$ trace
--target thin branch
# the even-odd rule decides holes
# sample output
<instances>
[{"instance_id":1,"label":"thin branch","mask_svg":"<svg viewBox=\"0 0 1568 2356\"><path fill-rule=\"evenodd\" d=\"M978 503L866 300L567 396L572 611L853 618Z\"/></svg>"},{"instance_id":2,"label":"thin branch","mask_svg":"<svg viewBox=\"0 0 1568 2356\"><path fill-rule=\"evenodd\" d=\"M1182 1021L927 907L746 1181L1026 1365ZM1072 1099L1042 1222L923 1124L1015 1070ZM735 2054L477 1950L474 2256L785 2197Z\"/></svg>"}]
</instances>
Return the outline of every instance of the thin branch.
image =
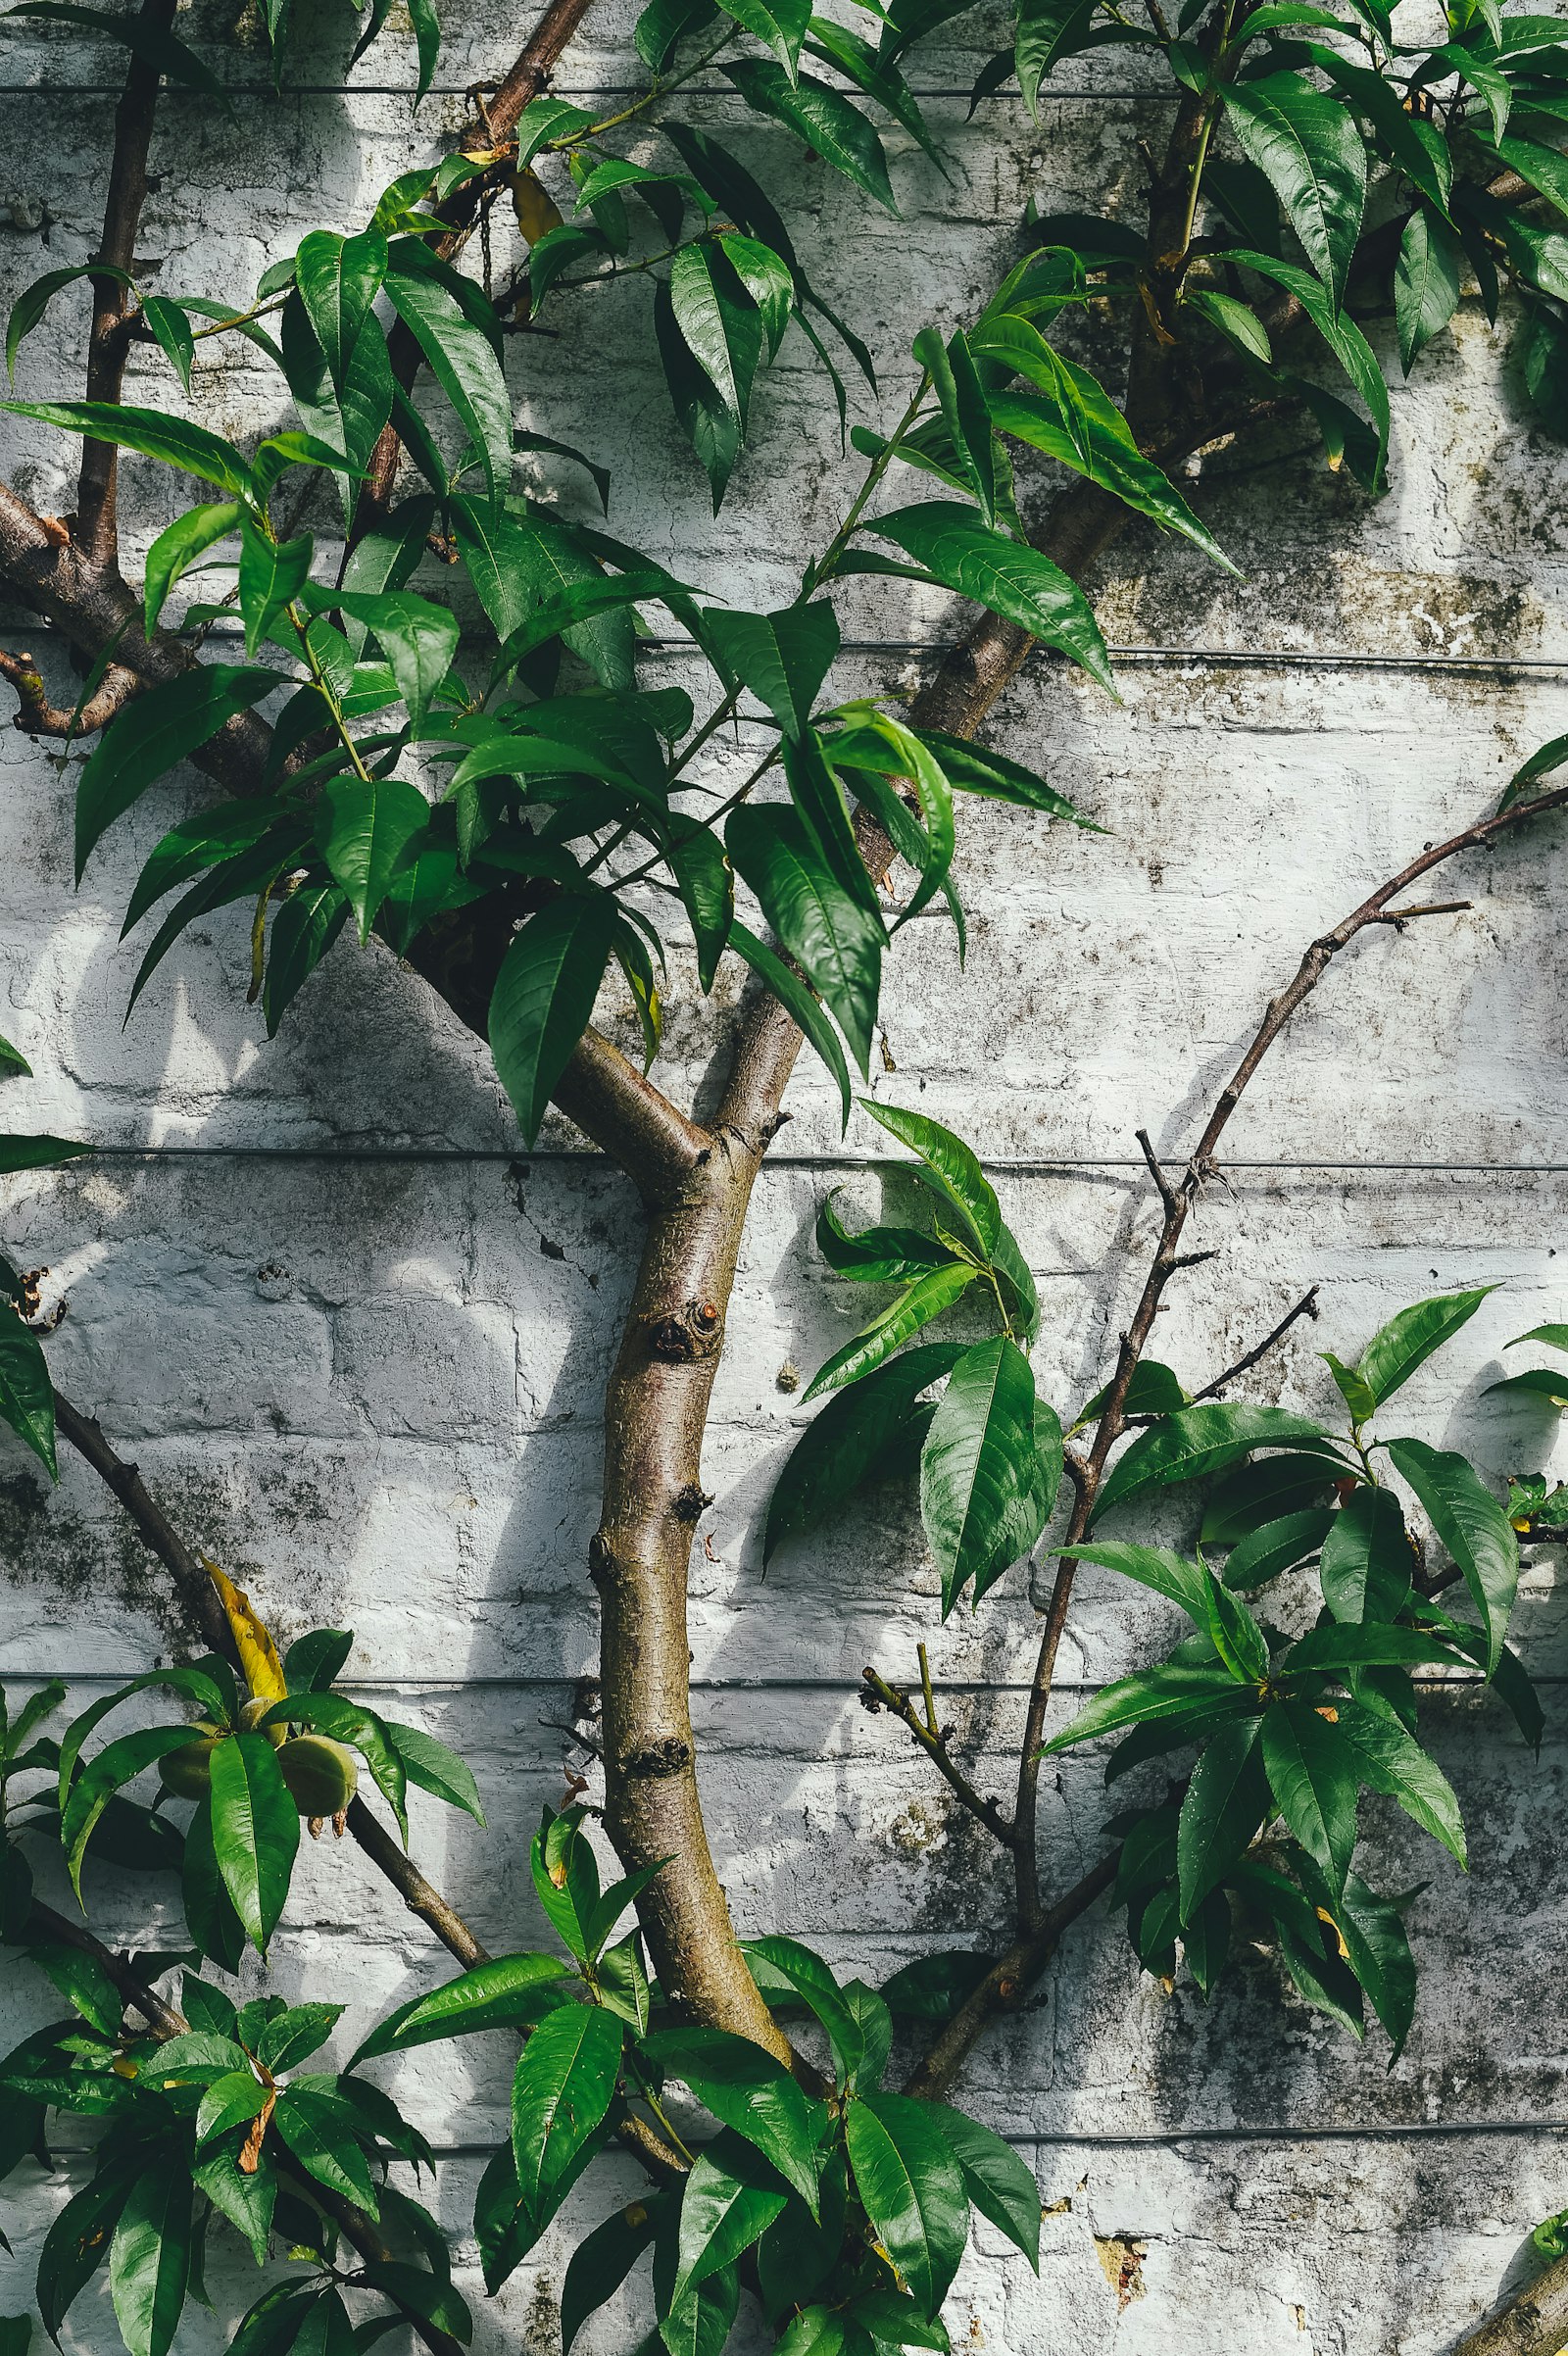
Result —
<instances>
[{"instance_id":1,"label":"thin branch","mask_svg":"<svg viewBox=\"0 0 1568 2356\"><path fill-rule=\"evenodd\" d=\"M132 53L115 119L115 135L102 236L95 260L106 267L91 277L94 300L85 381L86 399L114 403L120 401L130 343L128 292L117 272L130 272L148 184L147 166L160 79L158 65L138 51ZM113 565L118 560L118 448L89 438L83 442L78 483L75 533L82 552L92 563ZM172 29L177 0L143 0L137 23L146 32L166 36Z\"/></svg>"},{"instance_id":2,"label":"thin branch","mask_svg":"<svg viewBox=\"0 0 1568 2356\"><path fill-rule=\"evenodd\" d=\"M867 1705L881 1706L900 1720L932 1761L965 1809L979 1821L1000 1844L1011 1851L1015 1844L1013 1826L1001 1807L978 1792L953 1758L947 1742L947 1732L936 1725L932 1708L929 1723L924 1722L909 1694L885 1680L868 1665L862 1672L863 1698Z\"/></svg>"},{"instance_id":3,"label":"thin branch","mask_svg":"<svg viewBox=\"0 0 1568 2356\"><path fill-rule=\"evenodd\" d=\"M1314 1284L1253 1350L1247 1353L1193 1396L1190 1403L1197 1404L1216 1397L1233 1382L1249 1371L1273 1350L1298 1321L1304 1316L1316 1320L1318 1315L1317 1301L1318 1285Z\"/></svg>"},{"instance_id":4,"label":"thin branch","mask_svg":"<svg viewBox=\"0 0 1568 2356\"><path fill-rule=\"evenodd\" d=\"M123 1999L141 2013L152 2035L162 2042L189 2031L187 2019L142 1981L128 1960L103 1944L92 1934L40 1901L33 1900L29 1917L54 1940L91 1957L104 1971ZM366 2213L311 2177L283 2150L276 2151L275 2165L329 2217L366 2263L382 2267L395 2263L394 2254ZM383 2290L430 2352L430 2356L465 2356L459 2342L392 2290Z\"/></svg>"},{"instance_id":5,"label":"thin branch","mask_svg":"<svg viewBox=\"0 0 1568 2356\"><path fill-rule=\"evenodd\" d=\"M44 681L31 658L0 651L0 675L12 685L20 701L12 724L24 734L73 739L103 729L141 685L133 672L111 663L97 691L78 707L68 709L51 703Z\"/></svg>"}]
</instances>

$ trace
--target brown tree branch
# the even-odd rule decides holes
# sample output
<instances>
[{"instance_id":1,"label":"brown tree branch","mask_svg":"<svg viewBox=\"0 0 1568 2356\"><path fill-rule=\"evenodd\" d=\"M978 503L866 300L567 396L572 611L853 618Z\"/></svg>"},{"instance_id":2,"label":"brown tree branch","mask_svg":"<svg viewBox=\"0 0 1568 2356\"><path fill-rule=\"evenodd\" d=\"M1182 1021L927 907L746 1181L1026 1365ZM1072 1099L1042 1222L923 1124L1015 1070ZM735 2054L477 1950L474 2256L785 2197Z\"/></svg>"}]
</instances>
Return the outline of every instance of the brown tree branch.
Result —
<instances>
[{"instance_id":1,"label":"brown tree branch","mask_svg":"<svg viewBox=\"0 0 1568 2356\"><path fill-rule=\"evenodd\" d=\"M931 1760L964 1807L1009 1851L1015 1846L1014 1827L1004 1811L972 1785L951 1754L947 1731L936 1725L934 1708L929 1707L924 1718L909 1693L884 1680L871 1666L862 1670L862 1698L868 1706L882 1707L900 1720Z\"/></svg>"},{"instance_id":2,"label":"brown tree branch","mask_svg":"<svg viewBox=\"0 0 1568 2356\"><path fill-rule=\"evenodd\" d=\"M141 685L134 673L111 663L97 691L77 708L68 709L51 703L42 677L31 658L0 650L0 675L12 685L19 699L12 725L27 735L76 739L104 728Z\"/></svg>"},{"instance_id":3,"label":"brown tree branch","mask_svg":"<svg viewBox=\"0 0 1568 2356\"><path fill-rule=\"evenodd\" d=\"M1255 1348L1247 1353L1192 1397L1191 1404L1198 1404L1214 1398L1261 1360L1302 1317L1316 1319L1318 1315L1317 1297L1319 1286L1314 1284Z\"/></svg>"},{"instance_id":4,"label":"brown tree branch","mask_svg":"<svg viewBox=\"0 0 1568 2356\"><path fill-rule=\"evenodd\" d=\"M1560 2258L1539 2275L1517 2298L1457 2344L1451 2356L1555 2356L1568 2339L1568 2258Z\"/></svg>"},{"instance_id":5,"label":"brown tree branch","mask_svg":"<svg viewBox=\"0 0 1568 2356\"><path fill-rule=\"evenodd\" d=\"M114 271L130 271L148 185L147 163L161 78L157 65L133 51L117 112L103 232L95 260L106 267L91 278L95 306L89 334L85 398L110 403L120 401L130 344L130 309L125 288ZM111 566L118 564L118 448L107 443L84 439L78 481L75 536L84 556L93 564ZM177 0L142 0L138 22L147 31L166 35L172 29Z\"/></svg>"}]
</instances>

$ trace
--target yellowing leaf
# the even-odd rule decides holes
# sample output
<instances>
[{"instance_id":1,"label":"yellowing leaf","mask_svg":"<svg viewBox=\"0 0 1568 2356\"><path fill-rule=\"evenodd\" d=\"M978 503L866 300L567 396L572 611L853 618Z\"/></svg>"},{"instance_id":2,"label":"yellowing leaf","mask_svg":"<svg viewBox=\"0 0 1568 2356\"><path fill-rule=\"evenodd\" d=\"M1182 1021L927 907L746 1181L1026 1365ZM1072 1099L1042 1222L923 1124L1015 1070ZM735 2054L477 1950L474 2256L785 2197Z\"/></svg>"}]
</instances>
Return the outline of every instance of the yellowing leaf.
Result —
<instances>
[{"instance_id":1,"label":"yellowing leaf","mask_svg":"<svg viewBox=\"0 0 1568 2356\"><path fill-rule=\"evenodd\" d=\"M519 230L527 244L532 248L548 231L562 224L563 216L546 189L534 173L529 171L514 176L512 183L514 206Z\"/></svg>"},{"instance_id":2,"label":"yellowing leaf","mask_svg":"<svg viewBox=\"0 0 1568 2356\"><path fill-rule=\"evenodd\" d=\"M235 1642L241 1668L255 1699L276 1701L286 1697L287 1688L280 1660L273 1640L243 1591L239 1590L219 1565L204 1554L202 1558L222 1602Z\"/></svg>"}]
</instances>

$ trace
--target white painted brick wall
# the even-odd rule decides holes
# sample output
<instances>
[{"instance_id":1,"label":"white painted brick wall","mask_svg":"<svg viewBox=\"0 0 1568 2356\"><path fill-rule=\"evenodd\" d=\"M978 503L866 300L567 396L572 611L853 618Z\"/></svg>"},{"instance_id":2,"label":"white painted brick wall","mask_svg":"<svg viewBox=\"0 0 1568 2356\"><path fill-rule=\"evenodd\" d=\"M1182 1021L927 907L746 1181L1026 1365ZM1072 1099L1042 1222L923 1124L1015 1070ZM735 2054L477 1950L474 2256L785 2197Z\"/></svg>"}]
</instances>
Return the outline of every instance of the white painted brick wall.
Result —
<instances>
[{"instance_id":1,"label":"white painted brick wall","mask_svg":"<svg viewBox=\"0 0 1568 2356\"><path fill-rule=\"evenodd\" d=\"M634 1197L558 1122L525 1159L485 1053L380 952L339 951L272 1046L243 1002L242 916L226 911L186 937L121 1032L139 947L117 940L131 880L191 783L148 797L71 889L71 775L9 732L0 753L0 1026L35 1063L8 1117L100 1140L96 1164L5 1182L0 1242L70 1295L52 1361L196 1538L245 1579L281 1633L347 1624L365 1694L461 1748L480 1778L490 1834L414 1795L414 1852L498 1949L540 1940L523 1836L562 1784L561 1719L596 1646L584 1549L595 1520L602 1390L632 1274ZM956 1122L989 1156L1046 1301L1041 1382L1065 1406L1101 1380L1152 1221L1131 1131L1178 1151L1303 942L1416 849L1484 809L1520 755L1563 727L1564 453L1523 424L1494 338L1469 315L1396 396L1395 486L1377 506L1308 466L1204 482L1205 513L1248 575L1233 583L1181 546L1130 536L1102 589L1126 703L1037 665L998 707L994 741L1045 769L1108 835L968 808L958 860L972 923L967 974L935 917L902 935L887 990L884 1094ZM1564 2029L1554 1996L1568 1899L1554 1830L1565 1802L1564 1625L1548 1557L1528 1575L1517 1632L1549 1707L1539 1764L1490 1702L1435 1693L1431 1724L1473 1829L1469 1878L1391 1811L1372 1818L1378 1876L1427 1886L1410 1916L1424 1980L1416 2031L1395 2071L1290 1999L1255 1957L1205 2006L1138 1975L1117 1923L1078 1925L1037 2007L975 2056L968 2095L1035 2156L1050 2216L1040 2283L982 2229L950 2308L956 2346L1031 2356L1235 2349L1267 2356L1436 2356L1512 2279L1529 2226L1568 2198ZM760 1575L760 1507L803 1410L775 1375L819 1361L861 1311L808 1250L814 1207L834 1183L873 1210L881 1134L859 1119L841 1141L832 1090L808 1057L747 1235L704 1470L716 1498L693 1554L694 1704L714 1850L743 1929L786 1929L875 1979L928 1944L984 1944L1005 1915L999 1874L897 1731L854 1702L862 1662L903 1677L925 1636L983 1782L1003 1788L1036 1631L1021 1572L942 1630L911 1513L884 1497ZM1219 1254L1173 1291L1157 1349L1200 1383L1316 1279L1324 1303L1258 1379L1286 1403L1327 1403L1317 1347L1350 1352L1403 1301L1463 1282L1502 1288L1409 1394L1409 1427L1502 1471L1547 1463L1553 1427L1480 1399L1510 1335L1567 1311L1557 1163L1568 1162L1556 905L1561 831L1514 840L1457 879L1471 913L1359 945L1290 1034L1233 1126L1234 1186L1204 1200L1196 1242ZM714 89L691 109L778 181L807 267L871 341L893 410L915 327L960 319L1004 259L1022 202L1076 205L1126 185L1167 107L1138 63L1067 81L1034 126L1006 100L963 123L968 86L1002 30L994 10L916 62L956 182L890 137L904 221L881 219ZM453 0L438 90L412 116L408 37L392 29L346 90L325 36L283 102L206 0L191 22L240 94L236 124L189 93L168 93L141 250L164 257L163 291L233 291L318 222L343 223L462 119L464 86L511 55L499 12ZM743 604L782 597L852 483L817 371L795 340L758 393L756 438L717 524L650 369L644 292L631 287L512 348L519 416L589 446L615 468L612 527ZM73 1459L52 1496L10 1441L0 1447L0 1663L19 1680L58 1671L80 1705L175 1641L154 1575L107 1496ZM8 26L0 50L0 298L92 248L119 58L71 33ZM348 1843L308 1850L273 1963L279 1988L351 1999L343 2040L449 1966ZM470 2204L484 2150L504 2132L507 2057L496 2039L381 2066L443 2153L434 2198L476 2293ZM904 583L852 583L842 595L845 693L890 687L957 615ZM1162 1605L1087 1570L1063 1649L1060 1710L1168 1641ZM613 2161L480 2321L480 2346L549 2352L565 2250L617 2195ZM1096 1855L1106 1803L1096 1760L1074 1753L1044 1789L1047 1870L1060 1884ZM24 2167L0 2196L15 2251L0 2309L24 2303L40 2235L81 2165L68 2133L54 2180ZM277 393L245 353L200 378L203 420L241 435L277 421ZM93 1920L107 1937L177 1939L172 1897L94 1868ZM633 80L622 0L605 0L561 78L578 96ZM74 380L82 310L67 299L24 347L18 391L44 396ZM734 1000L726 975L716 1015L679 1006L661 1077L688 1101ZM17 483L45 508L70 504L67 444L5 424ZM0 2000L7 2043L55 2009L33 1975L14 1969ZM169 479L130 461L128 510L143 540L172 512ZM95 2355L118 2345L105 2299L83 2298L67 2341ZM624 2296L578 2344L608 2356L640 2328ZM248 2264L214 2247L220 2313L253 2292ZM180 2347L205 2356L221 2334L193 2309ZM583 514L581 483L543 461L539 479ZM652 648L650 681L687 676L679 649ZM150 359L129 395L173 400Z\"/></svg>"}]
</instances>

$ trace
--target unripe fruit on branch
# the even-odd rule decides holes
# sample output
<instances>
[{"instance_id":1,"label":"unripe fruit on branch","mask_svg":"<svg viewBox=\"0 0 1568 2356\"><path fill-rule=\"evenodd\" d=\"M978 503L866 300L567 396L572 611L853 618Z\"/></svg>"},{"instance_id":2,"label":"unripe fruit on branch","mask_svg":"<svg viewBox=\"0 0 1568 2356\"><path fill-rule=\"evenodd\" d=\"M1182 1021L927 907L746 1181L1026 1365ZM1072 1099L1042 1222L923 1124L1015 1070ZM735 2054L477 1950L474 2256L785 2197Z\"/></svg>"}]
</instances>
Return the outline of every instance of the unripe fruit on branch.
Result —
<instances>
[{"instance_id":1,"label":"unripe fruit on branch","mask_svg":"<svg viewBox=\"0 0 1568 2356\"><path fill-rule=\"evenodd\" d=\"M334 1817L348 1807L357 1791L358 1771L354 1754L344 1745L326 1736L307 1733L286 1742L277 1755L280 1772L302 1817Z\"/></svg>"},{"instance_id":2,"label":"unripe fruit on branch","mask_svg":"<svg viewBox=\"0 0 1568 2356\"><path fill-rule=\"evenodd\" d=\"M200 1719L191 1727L192 1741L166 1754L161 1763L162 1780L166 1789L174 1796L193 1799L205 1798L210 1789L212 1754L221 1735L212 1720Z\"/></svg>"},{"instance_id":3,"label":"unripe fruit on branch","mask_svg":"<svg viewBox=\"0 0 1568 2356\"><path fill-rule=\"evenodd\" d=\"M274 1748L281 1748L287 1737L286 1723L281 1722L262 1727L259 1722L274 1704L271 1699L264 1696L245 1701L239 1712L239 1723L241 1731L262 1733Z\"/></svg>"}]
</instances>

